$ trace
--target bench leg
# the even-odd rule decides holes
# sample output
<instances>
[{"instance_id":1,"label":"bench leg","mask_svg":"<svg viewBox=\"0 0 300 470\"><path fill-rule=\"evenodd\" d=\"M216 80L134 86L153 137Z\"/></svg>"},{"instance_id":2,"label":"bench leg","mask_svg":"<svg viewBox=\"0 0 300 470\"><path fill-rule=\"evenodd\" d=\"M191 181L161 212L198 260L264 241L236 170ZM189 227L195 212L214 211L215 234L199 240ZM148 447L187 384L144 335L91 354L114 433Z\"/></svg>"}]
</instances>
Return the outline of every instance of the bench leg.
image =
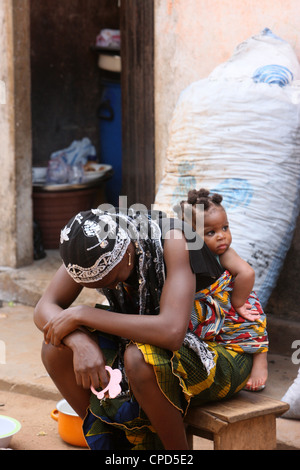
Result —
<instances>
[{"instance_id":1,"label":"bench leg","mask_svg":"<svg viewBox=\"0 0 300 470\"><path fill-rule=\"evenodd\" d=\"M272 450L276 448L276 417L273 415L267 415L240 421L242 422L229 423L227 427L214 434L214 450Z\"/></svg>"},{"instance_id":2,"label":"bench leg","mask_svg":"<svg viewBox=\"0 0 300 470\"><path fill-rule=\"evenodd\" d=\"M190 450L193 450L193 434L188 431L190 430L187 430L186 434L188 446Z\"/></svg>"}]
</instances>

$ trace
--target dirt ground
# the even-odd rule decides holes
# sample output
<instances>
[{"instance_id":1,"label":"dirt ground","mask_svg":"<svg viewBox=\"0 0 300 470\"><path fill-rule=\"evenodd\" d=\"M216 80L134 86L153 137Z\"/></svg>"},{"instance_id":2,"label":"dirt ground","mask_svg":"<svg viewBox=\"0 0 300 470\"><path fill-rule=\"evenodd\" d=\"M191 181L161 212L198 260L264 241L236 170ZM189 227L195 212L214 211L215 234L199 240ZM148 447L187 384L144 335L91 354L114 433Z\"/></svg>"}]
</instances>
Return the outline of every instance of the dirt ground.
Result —
<instances>
[{"instance_id":1,"label":"dirt ground","mask_svg":"<svg viewBox=\"0 0 300 470\"><path fill-rule=\"evenodd\" d=\"M21 430L12 438L9 449L25 451L73 451L80 450L87 451L92 458L92 454L87 448L75 447L63 441L60 437L58 431L58 423L51 418L51 413L56 407L57 401L50 399L39 398L10 391L4 391L0 390L0 415L6 415L14 418L20 421L22 426ZM295 450L300 448L300 428L299 421L284 419L279 419L277 422L277 436L279 439L277 450ZM194 436L194 450L213 450L213 443L211 441ZM71 457L77 458L84 455L75 453L79 457L74 457L74 452Z\"/></svg>"},{"instance_id":2,"label":"dirt ground","mask_svg":"<svg viewBox=\"0 0 300 470\"><path fill-rule=\"evenodd\" d=\"M14 450L85 450L82 448L74 447L64 442L60 437L58 433L58 424L51 416L51 411L56 408L56 401L36 398L31 396L4 391L0 391L0 414L12 417L20 421L22 425L21 430L11 439L10 447Z\"/></svg>"},{"instance_id":3,"label":"dirt ground","mask_svg":"<svg viewBox=\"0 0 300 470\"><path fill-rule=\"evenodd\" d=\"M58 423L51 418L51 411L56 408L56 401L52 400L44 399L12 392L0 390L0 415L7 415L20 421L22 426L21 430L12 438L9 448L13 450L30 450L47 451L78 450L89 451L85 448L77 447L68 444L61 439L58 432ZM212 442L207 440L195 437L195 450L213 450L213 446Z\"/></svg>"}]
</instances>

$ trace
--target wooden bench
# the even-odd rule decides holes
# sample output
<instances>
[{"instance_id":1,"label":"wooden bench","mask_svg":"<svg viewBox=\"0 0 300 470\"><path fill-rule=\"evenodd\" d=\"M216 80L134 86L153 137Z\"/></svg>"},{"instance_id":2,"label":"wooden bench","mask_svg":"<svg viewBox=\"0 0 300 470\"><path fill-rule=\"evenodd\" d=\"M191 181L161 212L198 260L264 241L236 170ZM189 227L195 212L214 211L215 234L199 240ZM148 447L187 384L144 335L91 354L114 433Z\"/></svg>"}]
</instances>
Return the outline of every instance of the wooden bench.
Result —
<instances>
[{"instance_id":1,"label":"wooden bench","mask_svg":"<svg viewBox=\"0 0 300 470\"><path fill-rule=\"evenodd\" d=\"M271 450L276 448L276 418L289 409L289 405L285 403L266 396L260 393L241 391L233 398L196 407L191 407L188 412L185 421L187 428L187 435L190 449L193 449L193 435L213 440L215 450Z\"/></svg>"}]
</instances>

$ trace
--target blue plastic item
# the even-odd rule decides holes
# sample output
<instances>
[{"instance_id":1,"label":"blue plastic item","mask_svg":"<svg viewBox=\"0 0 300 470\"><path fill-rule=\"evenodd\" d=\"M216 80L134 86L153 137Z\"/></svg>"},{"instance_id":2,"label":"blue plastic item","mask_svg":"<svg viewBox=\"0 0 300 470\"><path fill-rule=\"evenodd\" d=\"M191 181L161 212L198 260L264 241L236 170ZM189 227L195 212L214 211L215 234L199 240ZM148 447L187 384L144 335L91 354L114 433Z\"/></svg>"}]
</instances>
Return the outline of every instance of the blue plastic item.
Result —
<instances>
[{"instance_id":1,"label":"blue plastic item","mask_svg":"<svg viewBox=\"0 0 300 470\"><path fill-rule=\"evenodd\" d=\"M106 184L106 192L107 202L115 206L119 206L119 196L121 192L122 180L122 121L121 98L121 85L119 81L107 80L102 80L102 96L98 111L100 142L100 159L102 163L112 165L114 173L112 178Z\"/></svg>"}]
</instances>

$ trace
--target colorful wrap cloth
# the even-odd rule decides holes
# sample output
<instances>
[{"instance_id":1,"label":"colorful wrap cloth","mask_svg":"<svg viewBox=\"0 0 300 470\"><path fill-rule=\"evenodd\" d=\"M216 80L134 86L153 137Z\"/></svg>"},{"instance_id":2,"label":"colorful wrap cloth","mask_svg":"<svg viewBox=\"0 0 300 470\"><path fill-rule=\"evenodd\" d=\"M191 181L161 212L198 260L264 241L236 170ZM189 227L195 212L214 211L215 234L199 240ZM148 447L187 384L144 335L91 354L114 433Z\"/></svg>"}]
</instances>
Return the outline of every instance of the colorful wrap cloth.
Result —
<instances>
[{"instance_id":1,"label":"colorful wrap cloth","mask_svg":"<svg viewBox=\"0 0 300 470\"><path fill-rule=\"evenodd\" d=\"M185 415L188 406L198 405L231 397L243 388L251 371L252 363L252 355L237 353L213 342L206 343L201 341L209 356L212 360L210 367L205 367L198 355L190 347L183 345L178 351L172 352L151 345L136 343L138 347L144 356L145 361L153 366L160 389L171 403ZM113 399L107 398L100 401L93 393L91 397L90 406L83 427L85 438L91 450L162 450L163 446L144 412L127 389L127 383L123 383L124 390L119 396ZM107 364L114 368L119 366L119 347L118 338L99 335L99 343L105 355Z\"/></svg>"},{"instance_id":2,"label":"colorful wrap cloth","mask_svg":"<svg viewBox=\"0 0 300 470\"><path fill-rule=\"evenodd\" d=\"M255 321L249 321L239 316L231 305L230 297L233 287L234 279L228 271L225 271L221 277L213 284L207 288L202 290L195 295L194 307L192 312L189 326L189 330L193 332L201 339L208 341L215 341L227 348L242 353L260 353L268 351L268 336L266 330L266 316L258 299L254 291L250 294L248 301L254 309L260 311L260 317Z\"/></svg>"}]
</instances>

